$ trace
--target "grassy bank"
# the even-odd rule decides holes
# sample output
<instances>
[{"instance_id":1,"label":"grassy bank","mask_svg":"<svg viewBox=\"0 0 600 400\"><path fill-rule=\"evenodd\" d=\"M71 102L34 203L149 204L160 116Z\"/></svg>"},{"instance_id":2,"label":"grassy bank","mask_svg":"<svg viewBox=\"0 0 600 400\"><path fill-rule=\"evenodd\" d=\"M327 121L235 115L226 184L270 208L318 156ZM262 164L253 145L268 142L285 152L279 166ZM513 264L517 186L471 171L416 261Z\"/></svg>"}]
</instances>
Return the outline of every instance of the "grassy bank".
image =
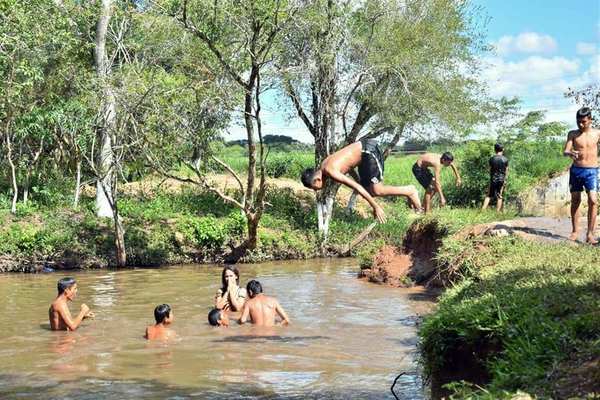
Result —
<instances>
[{"instance_id":1,"label":"grassy bank","mask_svg":"<svg viewBox=\"0 0 600 400\"><path fill-rule=\"evenodd\" d=\"M600 393L600 251L596 248L534 243L510 236L501 238L486 237L464 240L447 237L437 253L436 262L455 283L440 298L437 310L425 319L419 331L421 341L420 348L427 373L437 380L448 381L468 380L480 386L455 382L450 385L454 399L510 399L520 391L541 398L584 398L595 391Z\"/></svg>"},{"instance_id":2,"label":"grassy bank","mask_svg":"<svg viewBox=\"0 0 600 400\"><path fill-rule=\"evenodd\" d=\"M194 262L219 262L228 251L242 241L246 230L245 219L237 209L225 203L215 195L185 186L174 189L126 190L118 203L126 231L125 238L129 266L148 266ZM0 271L37 271L45 268L98 268L114 265L114 238L111 220L95 217L93 197L84 197L78 211L71 208L68 197L57 196L43 203L29 202L26 206L20 205L17 216L13 216L5 209L0 211ZM292 189L273 186L268 191L267 200L269 205L261 221L258 247L247 255L243 261L252 262L269 260L309 258L321 255L319 241L316 230L316 213L313 194L306 191L296 192ZM372 221L355 212L348 213L338 204L331 224L330 251L335 254L335 249L347 244ZM373 240L398 244L408 225L409 214L404 202L385 201L383 203L390 221L373 229Z\"/></svg>"}]
</instances>

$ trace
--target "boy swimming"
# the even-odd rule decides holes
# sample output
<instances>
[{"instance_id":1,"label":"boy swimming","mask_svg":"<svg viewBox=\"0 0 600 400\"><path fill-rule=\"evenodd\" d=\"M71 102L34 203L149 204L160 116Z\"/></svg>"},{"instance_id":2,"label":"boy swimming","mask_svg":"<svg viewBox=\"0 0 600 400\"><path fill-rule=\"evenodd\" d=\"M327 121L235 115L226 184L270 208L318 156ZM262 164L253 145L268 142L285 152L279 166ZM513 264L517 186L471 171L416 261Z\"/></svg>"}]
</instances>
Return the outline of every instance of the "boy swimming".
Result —
<instances>
[{"instance_id":1,"label":"boy swimming","mask_svg":"<svg viewBox=\"0 0 600 400\"><path fill-rule=\"evenodd\" d=\"M74 318L72 317L67 303L75 298L78 290L76 282L74 278L66 277L59 280L57 284L58 294L56 298L51 304L49 310L49 319L51 330L61 330L74 331L79 327L84 319L93 317L94 315L86 304L82 304L78 315Z\"/></svg>"},{"instance_id":2,"label":"boy swimming","mask_svg":"<svg viewBox=\"0 0 600 400\"><path fill-rule=\"evenodd\" d=\"M147 327L146 332L144 337L149 340L153 340L157 339L164 340L173 338L175 336L175 332L167 327L174 321L174 314L168 304L161 304L155 308L154 313L156 324Z\"/></svg>"}]
</instances>

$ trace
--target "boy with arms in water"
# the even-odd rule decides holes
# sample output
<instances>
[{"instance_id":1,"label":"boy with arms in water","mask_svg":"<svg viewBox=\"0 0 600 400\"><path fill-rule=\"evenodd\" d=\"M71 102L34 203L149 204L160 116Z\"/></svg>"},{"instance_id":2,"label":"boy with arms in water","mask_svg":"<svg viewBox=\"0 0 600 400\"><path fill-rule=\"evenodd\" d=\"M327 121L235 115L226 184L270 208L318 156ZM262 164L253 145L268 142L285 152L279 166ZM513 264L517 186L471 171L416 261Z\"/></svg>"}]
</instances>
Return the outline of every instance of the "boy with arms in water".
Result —
<instances>
[{"instance_id":1,"label":"boy with arms in water","mask_svg":"<svg viewBox=\"0 0 600 400\"><path fill-rule=\"evenodd\" d=\"M287 315L279 303L277 299L263 294L261 284L255 280L251 280L247 285L247 292L250 298L244 305L239 322L241 324L245 323L249 317L253 325L260 326L274 326L276 313L282 319L281 324L286 325L290 323L290 321Z\"/></svg>"},{"instance_id":2,"label":"boy with arms in water","mask_svg":"<svg viewBox=\"0 0 600 400\"><path fill-rule=\"evenodd\" d=\"M156 340L154 339L164 340L173 338L176 333L167 327L172 323L174 319L174 315L171 308L168 304L161 304L155 308L154 313L156 324L147 327L146 329L145 338L149 340Z\"/></svg>"},{"instance_id":3,"label":"boy with arms in water","mask_svg":"<svg viewBox=\"0 0 600 400\"><path fill-rule=\"evenodd\" d=\"M93 317L94 315L86 304L82 304L78 315L74 318L72 317L67 303L75 298L78 290L76 282L74 278L66 277L59 280L57 284L58 294L56 298L51 304L49 310L49 319L51 330L62 330L73 331L77 329L84 319Z\"/></svg>"}]
</instances>

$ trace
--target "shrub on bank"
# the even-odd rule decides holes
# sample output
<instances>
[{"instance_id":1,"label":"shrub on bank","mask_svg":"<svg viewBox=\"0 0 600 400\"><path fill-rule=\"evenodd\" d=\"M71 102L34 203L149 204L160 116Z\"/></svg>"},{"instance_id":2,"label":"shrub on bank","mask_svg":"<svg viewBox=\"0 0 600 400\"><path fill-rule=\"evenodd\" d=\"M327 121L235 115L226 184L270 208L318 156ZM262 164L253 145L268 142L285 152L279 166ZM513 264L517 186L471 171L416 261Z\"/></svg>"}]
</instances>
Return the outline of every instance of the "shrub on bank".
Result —
<instances>
[{"instance_id":1,"label":"shrub on bank","mask_svg":"<svg viewBox=\"0 0 600 400\"><path fill-rule=\"evenodd\" d=\"M437 310L424 320L419 332L421 339L420 349L428 373L435 376L457 368L457 362L463 362L484 372L488 379L479 391L467 385L454 385L458 398L484 399L493 398L504 398L507 392L513 393L520 390L545 397L555 396L553 390L559 386L553 375L558 364L564 361L567 378L577 379L576 365L569 365L569 357L575 354L583 354L578 359L598 359L600 355L600 268L600 251L591 247L570 247L530 242L514 237L500 238L482 238L443 245L438 254L438 261L452 263L454 268L460 271L463 279L441 296ZM597 368L586 370L588 384L598 372ZM571 396L577 395L577 385L573 385ZM470 354L475 359L466 361Z\"/></svg>"}]
</instances>

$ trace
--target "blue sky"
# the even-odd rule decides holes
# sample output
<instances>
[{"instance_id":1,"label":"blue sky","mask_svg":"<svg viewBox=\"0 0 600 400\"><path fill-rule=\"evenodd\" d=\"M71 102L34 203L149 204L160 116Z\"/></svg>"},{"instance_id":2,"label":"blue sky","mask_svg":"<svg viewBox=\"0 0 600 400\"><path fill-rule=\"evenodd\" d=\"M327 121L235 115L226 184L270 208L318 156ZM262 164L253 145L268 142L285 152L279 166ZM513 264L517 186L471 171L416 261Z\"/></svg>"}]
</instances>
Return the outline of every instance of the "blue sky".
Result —
<instances>
[{"instance_id":1,"label":"blue sky","mask_svg":"<svg viewBox=\"0 0 600 400\"><path fill-rule=\"evenodd\" d=\"M494 46L495 52L482 56L481 79L488 85L490 94L494 96L518 97L522 99L522 112L545 109L548 121L563 121L574 127L574 114L578 107L572 100L564 98L563 94L568 87L582 87L591 83L600 82L600 0L472 0L473 4L482 8L483 14L487 19L486 32L487 41ZM272 94L266 94L264 101L264 134L286 134L304 142L312 142L312 138L297 118L290 119L276 105L280 100ZM232 126L228 138L237 139L246 136L240 126Z\"/></svg>"}]
</instances>

